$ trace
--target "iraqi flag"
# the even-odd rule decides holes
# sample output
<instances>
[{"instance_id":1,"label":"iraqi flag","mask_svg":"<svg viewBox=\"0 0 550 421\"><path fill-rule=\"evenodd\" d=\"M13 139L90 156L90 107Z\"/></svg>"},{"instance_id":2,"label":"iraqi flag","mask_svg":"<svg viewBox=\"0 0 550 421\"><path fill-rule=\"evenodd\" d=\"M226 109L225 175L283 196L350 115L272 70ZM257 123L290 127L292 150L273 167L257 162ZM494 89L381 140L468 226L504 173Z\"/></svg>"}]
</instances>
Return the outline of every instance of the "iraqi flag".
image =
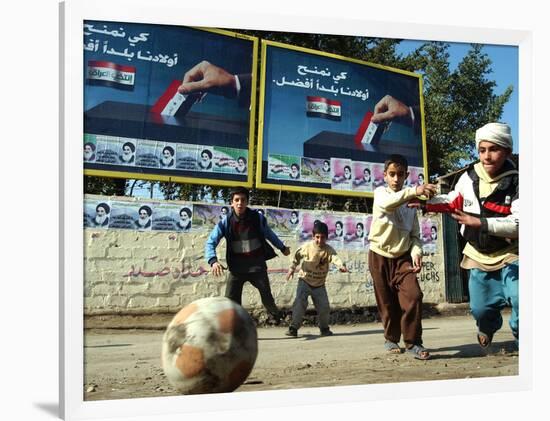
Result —
<instances>
[{"instance_id":1,"label":"iraqi flag","mask_svg":"<svg viewBox=\"0 0 550 421\"><path fill-rule=\"evenodd\" d=\"M342 113L342 106L340 101L332 100L323 97L313 96L307 96L306 107L306 113L308 117L316 117L325 118L333 120L340 121Z\"/></svg>"},{"instance_id":2,"label":"iraqi flag","mask_svg":"<svg viewBox=\"0 0 550 421\"><path fill-rule=\"evenodd\" d=\"M178 89L181 84L181 80L173 80L161 96L156 102L151 109L151 112L155 114L160 114L166 116L172 116L183 117L187 114L194 103L201 100L204 94L200 93L193 93L186 95L179 93Z\"/></svg>"},{"instance_id":3,"label":"iraqi flag","mask_svg":"<svg viewBox=\"0 0 550 421\"><path fill-rule=\"evenodd\" d=\"M135 85L136 68L134 66L120 65L113 62L105 61L98 61L90 60L87 65L86 74L87 83L91 85L109 86L110 87L126 90L133 90Z\"/></svg>"}]
</instances>

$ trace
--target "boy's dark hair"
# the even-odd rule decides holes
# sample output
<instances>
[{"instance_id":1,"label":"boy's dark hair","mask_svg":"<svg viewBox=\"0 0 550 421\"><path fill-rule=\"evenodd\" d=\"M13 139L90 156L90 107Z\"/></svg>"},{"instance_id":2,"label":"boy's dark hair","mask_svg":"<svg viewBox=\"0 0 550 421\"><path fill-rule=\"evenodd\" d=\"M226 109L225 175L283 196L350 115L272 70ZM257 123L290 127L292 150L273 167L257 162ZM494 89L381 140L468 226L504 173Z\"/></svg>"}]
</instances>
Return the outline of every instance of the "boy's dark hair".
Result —
<instances>
[{"instance_id":1,"label":"boy's dark hair","mask_svg":"<svg viewBox=\"0 0 550 421\"><path fill-rule=\"evenodd\" d=\"M407 159L403 156L399 154L393 154L388 157L384 163L384 171L386 171L391 164L395 164L396 166L400 166L404 168L406 171L408 168L408 164Z\"/></svg>"},{"instance_id":2,"label":"boy's dark hair","mask_svg":"<svg viewBox=\"0 0 550 421\"><path fill-rule=\"evenodd\" d=\"M237 186L239 187L236 187L230 191L230 201L232 201L234 196L238 194L240 195L241 194L246 196L247 202L249 199L249 191L245 188L241 186Z\"/></svg>"},{"instance_id":3,"label":"boy's dark hair","mask_svg":"<svg viewBox=\"0 0 550 421\"><path fill-rule=\"evenodd\" d=\"M316 220L314 223L312 232L313 232L314 236L316 234L323 234L326 236L328 236L328 225L320 221Z\"/></svg>"}]
</instances>

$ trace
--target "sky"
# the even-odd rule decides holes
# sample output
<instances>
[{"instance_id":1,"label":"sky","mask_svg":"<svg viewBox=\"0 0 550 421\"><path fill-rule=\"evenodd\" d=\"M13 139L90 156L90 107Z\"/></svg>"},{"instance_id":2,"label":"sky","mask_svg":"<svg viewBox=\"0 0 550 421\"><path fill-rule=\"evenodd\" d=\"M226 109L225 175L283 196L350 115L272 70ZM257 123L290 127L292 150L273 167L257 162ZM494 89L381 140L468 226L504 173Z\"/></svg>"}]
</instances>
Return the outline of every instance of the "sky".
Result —
<instances>
[{"instance_id":1,"label":"sky","mask_svg":"<svg viewBox=\"0 0 550 421\"><path fill-rule=\"evenodd\" d=\"M500 121L509 124L511 128L514 145L513 153L519 153L518 125L518 75L519 71L518 58L518 47L514 46L496 45L485 45L483 51L488 55L492 62L491 67L493 72L487 75L487 78L496 82L494 93L498 95L502 94L509 85L513 86L513 92L509 100L504 107L503 114ZM468 52L471 46L467 43L449 43L449 50L450 70L454 71L463 58ZM398 53L406 54L412 51L423 43L423 41L409 40L402 41L397 49Z\"/></svg>"}]
</instances>

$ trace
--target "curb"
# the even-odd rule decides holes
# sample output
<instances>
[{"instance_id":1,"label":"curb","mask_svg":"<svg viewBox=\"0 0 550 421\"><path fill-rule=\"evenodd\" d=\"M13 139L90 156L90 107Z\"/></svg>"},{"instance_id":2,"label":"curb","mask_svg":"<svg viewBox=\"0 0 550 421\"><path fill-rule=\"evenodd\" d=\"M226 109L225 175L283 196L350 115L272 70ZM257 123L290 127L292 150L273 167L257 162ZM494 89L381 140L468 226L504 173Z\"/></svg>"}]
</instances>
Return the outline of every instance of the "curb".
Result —
<instances>
[{"instance_id":1,"label":"curb","mask_svg":"<svg viewBox=\"0 0 550 421\"><path fill-rule=\"evenodd\" d=\"M84 315L84 329L139 329L164 330L172 319L175 313L128 314L118 313L119 314ZM366 323L379 321L378 313L376 307L354 307L352 308L331 310L330 324L336 325L341 324ZM442 303L436 304L424 303L422 318L461 316L470 315L469 303ZM259 309L248 309L249 313L258 326L265 327L275 325L263 308ZM316 325L317 319L315 310L310 306L304 318L304 325ZM286 316L280 325L286 326L290 321L290 309L282 309Z\"/></svg>"}]
</instances>

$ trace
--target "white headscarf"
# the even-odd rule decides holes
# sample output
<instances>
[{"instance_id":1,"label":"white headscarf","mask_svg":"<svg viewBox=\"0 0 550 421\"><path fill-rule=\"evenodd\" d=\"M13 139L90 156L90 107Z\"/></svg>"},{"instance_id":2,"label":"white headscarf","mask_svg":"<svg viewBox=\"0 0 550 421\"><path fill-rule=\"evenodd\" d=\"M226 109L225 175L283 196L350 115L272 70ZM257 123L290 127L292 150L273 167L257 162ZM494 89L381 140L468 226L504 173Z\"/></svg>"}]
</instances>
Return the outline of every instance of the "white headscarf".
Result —
<instances>
[{"instance_id":1,"label":"white headscarf","mask_svg":"<svg viewBox=\"0 0 550 421\"><path fill-rule=\"evenodd\" d=\"M479 143L482 141L487 141L495 144L504 148L512 150L513 148L513 142L510 128L507 124L501 123L488 123L476 131L475 139L476 143L476 148L479 148Z\"/></svg>"}]
</instances>

